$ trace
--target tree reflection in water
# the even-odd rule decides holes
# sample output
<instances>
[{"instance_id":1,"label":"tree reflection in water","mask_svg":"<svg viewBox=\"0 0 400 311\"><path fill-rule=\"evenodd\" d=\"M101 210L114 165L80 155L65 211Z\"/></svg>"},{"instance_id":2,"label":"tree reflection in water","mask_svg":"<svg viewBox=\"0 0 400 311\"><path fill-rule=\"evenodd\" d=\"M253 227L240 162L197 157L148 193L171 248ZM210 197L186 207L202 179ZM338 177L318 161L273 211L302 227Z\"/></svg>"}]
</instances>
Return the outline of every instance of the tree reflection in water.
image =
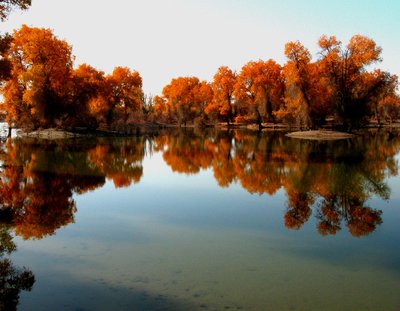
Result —
<instances>
[{"instance_id":1,"label":"tree reflection in water","mask_svg":"<svg viewBox=\"0 0 400 311\"><path fill-rule=\"evenodd\" d=\"M165 162L175 173L196 174L205 169L212 169L219 186L226 187L237 182L250 193L273 195L280 189L284 189L287 199L284 221L286 228L299 230L310 218L313 212L317 220L317 230L322 235L333 235L345 225L352 236L358 237L370 234L382 223L382 211L370 207L368 201L373 195L389 200L390 190L386 182L387 176L398 175L398 165L395 156L400 150L400 136L381 132L374 132L349 140L330 142L304 141L286 138L280 133L257 133L238 131L209 131L178 129L126 139L121 138L66 141L41 141L33 139L9 140L3 146L0 153L0 291L1 297L0 310L16 310L21 290L30 291L36 279L29 269L15 267L8 257L16 249L11 232L25 239L39 239L54 234L57 229L74 221L74 215L77 209L73 195L91 191L103 186L108 179L118 188L140 182L143 172L142 162L145 156L154 152L161 152Z\"/></svg>"},{"instance_id":2,"label":"tree reflection in water","mask_svg":"<svg viewBox=\"0 0 400 311\"><path fill-rule=\"evenodd\" d=\"M74 193L81 194L95 189L104 185L107 178L112 180L117 187L128 186L133 182L138 182L142 175L142 168L141 164L144 154L144 138L138 138L134 140L114 140L111 144L100 139L94 144L70 144L62 141L54 142L38 141L29 139L25 140L7 141L1 152L0 194L0 311L16 310L18 303L20 290L30 291L35 281L33 273L27 269L20 269L14 266L9 258L4 257L10 254L17 249L11 235L11 231L25 239L41 239L46 236L54 234L57 229L74 221L74 215L76 211L76 204L73 198Z\"/></svg>"},{"instance_id":3,"label":"tree reflection in water","mask_svg":"<svg viewBox=\"0 0 400 311\"><path fill-rule=\"evenodd\" d=\"M2 168L0 174L0 197L1 211L7 213L15 233L25 239L39 239L52 234L59 228L73 222L76 209L73 193L81 194L103 186L108 179L117 187L127 187L134 183L138 183L143 175L142 161L147 154L154 152L162 152L164 161L175 173L196 174L202 170L211 169L220 187L226 187L237 182L250 193L272 195L282 188L288 197L284 222L287 228L300 229L310 218L313 212L318 221L317 228L321 235L335 234L345 225L353 236L362 236L373 232L378 225L382 223L381 212L369 206L367 202L373 195L387 200L391 193L386 183L386 176L398 174L395 157L400 147L400 136L381 132L372 132L354 139L331 142L305 141L286 138L280 133L258 133L239 131L211 131L176 129L152 135L148 134L128 139L122 138L67 141L42 141L31 139L8 141L3 147L1 155Z\"/></svg>"},{"instance_id":4,"label":"tree reflection in water","mask_svg":"<svg viewBox=\"0 0 400 311\"><path fill-rule=\"evenodd\" d=\"M215 177L221 187L227 187L233 183L240 183L243 188L252 193L274 195L281 187L285 190L287 198L287 209L284 219L286 227L290 229L299 229L310 219L313 209L318 221L317 228L321 235L334 234L345 225L353 236L358 237L372 233L382 221L382 212L366 205L372 195L388 200L391 192L386 183L386 176L397 175L398 169L395 157L400 148L400 136L384 132L370 132L365 135L349 140L321 142L289 139L278 133L269 133L255 134L251 132L236 131L232 132L212 132L196 133L185 129L171 135L161 135L155 139L154 149L163 152L163 158L175 173L197 174L201 169L212 168Z\"/></svg>"},{"instance_id":5,"label":"tree reflection in water","mask_svg":"<svg viewBox=\"0 0 400 311\"><path fill-rule=\"evenodd\" d=\"M32 272L25 268L21 269L13 265L12 261L7 256L16 250L16 246L13 241L10 232L10 228L8 224L3 222L7 217L4 213L0 213L0 298L0 311L10 311L17 310L17 306L19 302L19 296L21 291L30 291L35 283L35 278Z\"/></svg>"}]
</instances>

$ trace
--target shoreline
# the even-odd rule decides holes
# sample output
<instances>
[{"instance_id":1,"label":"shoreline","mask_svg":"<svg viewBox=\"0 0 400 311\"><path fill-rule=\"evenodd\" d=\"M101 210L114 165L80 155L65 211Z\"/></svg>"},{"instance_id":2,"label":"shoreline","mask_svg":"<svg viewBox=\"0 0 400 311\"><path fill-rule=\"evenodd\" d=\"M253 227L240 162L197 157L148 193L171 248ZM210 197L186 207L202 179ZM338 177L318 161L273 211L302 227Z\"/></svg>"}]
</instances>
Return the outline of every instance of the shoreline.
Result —
<instances>
[{"instance_id":1,"label":"shoreline","mask_svg":"<svg viewBox=\"0 0 400 311\"><path fill-rule=\"evenodd\" d=\"M29 132L25 132L22 130L16 130L16 137L25 137L54 140L55 139L66 139L92 137L130 137L169 128L189 128L193 129L206 128L213 128L219 130L233 130L268 131L288 131L284 136L297 139L320 140L327 140L348 139L356 137L358 130L354 133L348 133L325 128L317 130L305 130L303 131L298 128L289 126L284 124L263 124L261 129L255 124L230 124L229 126L221 123L202 127L191 125L182 126L175 124L140 123L129 126L125 131L111 130L105 130L99 129L93 130L85 128L73 128L59 129L55 128L41 129ZM398 131L400 128L400 123L381 125L371 124L359 130L381 129Z\"/></svg>"}]
</instances>

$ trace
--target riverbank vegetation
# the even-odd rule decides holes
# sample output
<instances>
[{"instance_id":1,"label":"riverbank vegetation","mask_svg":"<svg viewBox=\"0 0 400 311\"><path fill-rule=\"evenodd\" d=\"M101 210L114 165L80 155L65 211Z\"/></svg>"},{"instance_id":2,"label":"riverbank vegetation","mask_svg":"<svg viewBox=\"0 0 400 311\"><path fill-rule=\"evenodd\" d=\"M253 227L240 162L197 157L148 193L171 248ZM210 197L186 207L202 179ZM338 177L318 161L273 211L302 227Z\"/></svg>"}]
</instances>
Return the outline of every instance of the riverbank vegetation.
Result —
<instances>
[{"instance_id":1,"label":"riverbank vegetation","mask_svg":"<svg viewBox=\"0 0 400 311\"><path fill-rule=\"evenodd\" d=\"M161 95L153 97L145 95L142 89L142 79L139 72L126 67L116 67L112 73L107 74L87 64L74 67L72 48L67 42L56 37L50 29L34 28L24 25L12 34L3 36L0 45L1 61L0 72L2 101L0 109L4 120L11 126L31 130L43 128L75 128L98 129L126 132L139 125L211 126L225 124L229 126L253 126L260 129L264 126L273 126L277 124L304 129L315 129L328 126L350 131L372 123L379 125L396 122L400 117L400 98L397 92L398 82L397 76L372 67L381 61L382 49L370 38L360 35L353 36L346 46L335 37L323 35L318 41L319 50L317 58L313 60L308 49L298 41L285 44L286 63L282 66L272 59L249 61L238 73L225 66L219 67L212 81L202 81L196 77L176 77L164 88ZM6 1L0 1L1 18L5 19L11 6L5 6ZM25 9L30 5L30 1L20 1L19 7Z\"/></svg>"}]
</instances>

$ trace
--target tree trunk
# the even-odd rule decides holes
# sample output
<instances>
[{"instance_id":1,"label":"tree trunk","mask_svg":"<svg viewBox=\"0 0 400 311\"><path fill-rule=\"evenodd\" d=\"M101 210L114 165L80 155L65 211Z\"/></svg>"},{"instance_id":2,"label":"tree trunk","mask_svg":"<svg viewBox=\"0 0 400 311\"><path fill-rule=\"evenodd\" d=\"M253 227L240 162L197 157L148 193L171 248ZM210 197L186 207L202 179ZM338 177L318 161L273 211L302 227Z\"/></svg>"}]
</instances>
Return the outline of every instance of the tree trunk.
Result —
<instances>
[{"instance_id":1,"label":"tree trunk","mask_svg":"<svg viewBox=\"0 0 400 311\"><path fill-rule=\"evenodd\" d=\"M262 119L261 115L257 109L257 122L259 131L263 130L262 129Z\"/></svg>"}]
</instances>

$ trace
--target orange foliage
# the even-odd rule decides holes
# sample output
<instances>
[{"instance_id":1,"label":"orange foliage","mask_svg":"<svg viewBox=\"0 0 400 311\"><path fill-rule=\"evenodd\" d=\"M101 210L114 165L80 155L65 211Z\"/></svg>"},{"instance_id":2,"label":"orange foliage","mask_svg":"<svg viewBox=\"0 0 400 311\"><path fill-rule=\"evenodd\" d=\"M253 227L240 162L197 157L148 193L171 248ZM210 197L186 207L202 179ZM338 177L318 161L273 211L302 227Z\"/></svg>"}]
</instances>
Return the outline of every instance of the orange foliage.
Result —
<instances>
[{"instance_id":1,"label":"orange foliage","mask_svg":"<svg viewBox=\"0 0 400 311\"><path fill-rule=\"evenodd\" d=\"M165 162L175 172L193 174L211 168L219 185L225 187L237 182L245 189L252 193L273 195L281 188L287 193L287 210L283 219L287 228L298 229L309 220L314 210L317 221L317 229L322 235L335 234L345 225L353 236L362 236L371 233L382 222L381 212L365 205L372 194L387 200L389 196L389 189L385 182L387 174L398 175L395 155L400 151L400 137L379 133L333 144L285 139L279 133L264 133L257 135L242 131L225 132L193 131L189 129L181 129L151 138L142 136L128 139L98 139L91 144L79 144L70 150L71 146L62 142L8 141L0 159L4 164L0 172L0 207L12 214L16 233L26 238L39 238L52 234L60 227L73 222L76 209L73 194L94 190L104 184L106 179L111 180L116 187L126 187L140 181L143 174L142 160L147 152L161 151Z\"/></svg>"},{"instance_id":2,"label":"orange foliage","mask_svg":"<svg viewBox=\"0 0 400 311\"><path fill-rule=\"evenodd\" d=\"M76 125L78 126L84 124L88 126L92 125L94 127L102 122L102 117L105 112L103 110L106 105L104 93L106 93L106 84L104 74L104 72L98 70L87 64L82 64L77 69L73 70L72 75L71 88L70 92L71 112L69 122L70 125ZM96 120L97 124L93 124Z\"/></svg>"},{"instance_id":3,"label":"orange foliage","mask_svg":"<svg viewBox=\"0 0 400 311\"><path fill-rule=\"evenodd\" d=\"M212 164L212 153L206 147L203 140L191 139L184 133L178 136L171 136L169 141L165 142L168 147L168 149L163 152L163 159L171 168L175 172L190 174L198 173L202 169L206 169Z\"/></svg>"},{"instance_id":4,"label":"orange foliage","mask_svg":"<svg viewBox=\"0 0 400 311\"><path fill-rule=\"evenodd\" d=\"M377 211L367 207L361 206L363 205L355 201L351 207L350 206L349 213L349 218L347 226L350 232L353 236L358 237L367 235L372 232L375 231L376 227L382 223L381 215L382 213L381 211Z\"/></svg>"},{"instance_id":5,"label":"orange foliage","mask_svg":"<svg viewBox=\"0 0 400 311\"><path fill-rule=\"evenodd\" d=\"M311 109L311 98L310 89L312 86L311 81L311 56L309 52L300 42L296 41L297 42L290 42L285 45L285 54L288 59L288 63L285 65L283 70L285 79L285 103L276 114L277 118L292 124L294 123L299 126L312 127L312 123L313 121L310 115Z\"/></svg>"},{"instance_id":6,"label":"orange foliage","mask_svg":"<svg viewBox=\"0 0 400 311\"><path fill-rule=\"evenodd\" d=\"M366 118L370 115L374 102L380 93L384 92L392 84L392 77L387 73L381 73L377 71L371 73L367 71L366 67L381 60L380 56L382 51L373 40L367 37L359 35L355 35L350 40L346 48L342 48L340 41L333 37L322 36L319 41L321 59L320 62L322 76L328 79L331 90L331 99L336 117L343 124L346 129L350 129L366 122Z\"/></svg>"},{"instance_id":7,"label":"orange foliage","mask_svg":"<svg viewBox=\"0 0 400 311\"><path fill-rule=\"evenodd\" d=\"M117 188L129 186L132 182L138 183L143 173L141 162L144 156L144 142L143 137L136 140L126 140L109 144L99 144L92 147L84 145L77 146L78 150L65 149L62 141L60 142L39 143L35 141L8 141L5 149L1 156L2 163L7 163L6 167L0 170L0 209L9 212L12 216L12 223L15 229L15 233L26 239L40 239L48 235L52 235L59 228L73 222L76 209L73 193L84 193L95 189L104 185L106 178L112 180Z\"/></svg>"},{"instance_id":8,"label":"orange foliage","mask_svg":"<svg viewBox=\"0 0 400 311\"><path fill-rule=\"evenodd\" d=\"M2 109L6 116L6 120L10 125L24 128L73 127L81 126L93 128L106 124L108 126L126 125L141 120L144 97L142 89L142 80L138 72L125 67L116 67L111 75L105 77L103 72L84 64L73 70L73 63L72 48L64 41L57 38L50 29L32 28L25 25L14 32L10 45L7 40L0 40L0 54L6 53L4 62L0 63L0 76L7 79L2 88L4 99ZM11 71L5 67L11 65Z\"/></svg>"},{"instance_id":9,"label":"orange foliage","mask_svg":"<svg viewBox=\"0 0 400 311\"><path fill-rule=\"evenodd\" d=\"M138 183L143 175L143 169L141 162L144 156L144 144L143 140L139 139L138 140L134 140L129 143L127 142L115 145L111 144L97 146L93 149L89 151L88 155L90 162L94 164L99 171L109 179L113 180L115 187L126 187L134 183Z\"/></svg>"},{"instance_id":10,"label":"orange foliage","mask_svg":"<svg viewBox=\"0 0 400 311\"><path fill-rule=\"evenodd\" d=\"M335 145L335 149L330 149L331 145L312 142L282 139L280 135L275 134L253 135L238 131L231 135L220 132L216 135L207 135L207 132L196 134L186 131L180 135L160 135L155 143L156 149L162 152L165 162L176 172L190 174L197 173L202 169L212 168L219 185L226 188L233 182L240 182L243 188L252 193L271 194L284 187L288 200L287 211L284 218L286 227L299 230L309 219L314 208L318 219L317 228L322 235L333 234L340 230L344 221L352 235L358 236L370 233L381 223L380 212L364 205L371 195L377 195L385 199L388 197L388 189L384 182L386 173L398 174L393 161L394 155L400 151L400 141L398 137L394 141L380 135L370 137L367 141L354 141L351 147L345 141ZM347 153L350 147L351 153Z\"/></svg>"},{"instance_id":11,"label":"orange foliage","mask_svg":"<svg viewBox=\"0 0 400 311\"><path fill-rule=\"evenodd\" d=\"M282 67L273 60L252 61L244 65L238 75L227 67L220 67L211 83L192 77L181 77L174 79L163 90L161 97L144 96L142 89L142 80L138 72L125 67L116 67L111 75L107 75L86 64L73 70L71 48L66 42L57 38L49 29L31 28L24 25L10 37L0 38L0 81L5 81L1 87L4 98L1 109L9 125L31 129L41 127L74 127L103 128L126 132L130 132L133 126L146 121L184 125L204 126L220 122L255 123L261 128L263 123L280 121L297 127L314 128L324 125L327 119L334 120L334 124L348 130L361 126L373 117L379 121L383 119L391 121L398 118L399 108L393 99L398 97L396 91L398 82L396 77L378 70L368 71L369 66L380 61L382 49L370 38L360 35L353 36L346 47L333 36L322 36L318 42L320 48L318 60L313 62L309 51L298 41L285 44L286 64ZM10 4L0 7L0 19L4 19L9 10ZM20 0L12 3L25 9L30 5L29 1Z\"/></svg>"},{"instance_id":12,"label":"orange foliage","mask_svg":"<svg viewBox=\"0 0 400 311\"><path fill-rule=\"evenodd\" d=\"M170 84L163 88L163 96L165 103L169 108L163 108L159 107L159 109L170 111L171 116L180 124L195 123L199 125L204 121L204 110L207 105L212 99L212 90L210 85L204 81L200 82L198 78L194 77L181 77L172 80ZM159 103L162 104L161 100Z\"/></svg>"},{"instance_id":13,"label":"orange foliage","mask_svg":"<svg viewBox=\"0 0 400 311\"><path fill-rule=\"evenodd\" d=\"M24 25L19 31L14 31L13 38L9 53L12 66L12 75L11 79L7 81L4 87L4 101L3 108L7 113L7 120L10 124L14 123L19 126L38 127L48 127L56 125L62 121L66 107L67 86L72 72L72 62L71 47L64 41L57 39L49 29L31 28Z\"/></svg>"},{"instance_id":14,"label":"orange foliage","mask_svg":"<svg viewBox=\"0 0 400 311\"><path fill-rule=\"evenodd\" d=\"M143 97L142 86L142 79L137 71L132 71L126 67L116 67L111 75L107 76L107 83L109 84L111 93L108 98L110 109L106 118L109 125L112 121L117 122L117 120L121 120L125 125L130 120L135 120L140 109L142 106Z\"/></svg>"},{"instance_id":15,"label":"orange foliage","mask_svg":"<svg viewBox=\"0 0 400 311\"><path fill-rule=\"evenodd\" d=\"M214 77L211 87L212 87L213 95L212 101L205 107L205 112L211 120L222 120L228 123L233 121L233 117L234 113L232 105L233 105L233 96L234 88L236 81L236 73L235 73L227 67L220 67Z\"/></svg>"},{"instance_id":16,"label":"orange foliage","mask_svg":"<svg viewBox=\"0 0 400 311\"><path fill-rule=\"evenodd\" d=\"M236 108L239 115L252 116L260 125L262 121L273 121L273 111L276 111L280 107L284 88L282 71L281 66L272 60L265 61L261 61L247 63L242 69L237 78L237 82L235 85L234 95L236 102Z\"/></svg>"},{"instance_id":17,"label":"orange foliage","mask_svg":"<svg viewBox=\"0 0 400 311\"><path fill-rule=\"evenodd\" d=\"M390 96L390 95L386 97L379 101L378 106L378 112L381 118L382 118L390 123L394 122L400 119L400 97L396 96Z\"/></svg>"}]
</instances>

